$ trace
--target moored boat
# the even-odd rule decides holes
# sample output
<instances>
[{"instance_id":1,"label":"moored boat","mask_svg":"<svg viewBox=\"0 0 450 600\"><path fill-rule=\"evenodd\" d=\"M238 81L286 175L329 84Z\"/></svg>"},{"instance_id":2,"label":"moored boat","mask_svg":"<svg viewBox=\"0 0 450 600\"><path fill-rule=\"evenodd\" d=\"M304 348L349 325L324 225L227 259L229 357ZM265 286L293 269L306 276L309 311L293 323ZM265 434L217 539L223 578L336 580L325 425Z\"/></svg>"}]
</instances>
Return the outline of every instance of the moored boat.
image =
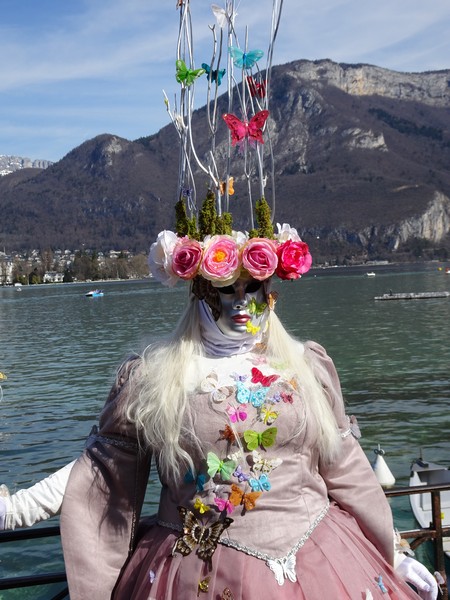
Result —
<instances>
[{"instance_id":1,"label":"moored boat","mask_svg":"<svg viewBox=\"0 0 450 600\"><path fill-rule=\"evenodd\" d=\"M409 485L412 487L426 485L432 486L442 484L450 484L450 468L444 466L426 461L421 457L412 461ZM416 519L422 528L428 528L432 520L431 494L426 492L418 494L409 495L411 508ZM441 499L441 504L442 526L450 526L450 491L442 491L440 495ZM450 538L443 538L443 547L446 554L450 557Z\"/></svg>"}]
</instances>

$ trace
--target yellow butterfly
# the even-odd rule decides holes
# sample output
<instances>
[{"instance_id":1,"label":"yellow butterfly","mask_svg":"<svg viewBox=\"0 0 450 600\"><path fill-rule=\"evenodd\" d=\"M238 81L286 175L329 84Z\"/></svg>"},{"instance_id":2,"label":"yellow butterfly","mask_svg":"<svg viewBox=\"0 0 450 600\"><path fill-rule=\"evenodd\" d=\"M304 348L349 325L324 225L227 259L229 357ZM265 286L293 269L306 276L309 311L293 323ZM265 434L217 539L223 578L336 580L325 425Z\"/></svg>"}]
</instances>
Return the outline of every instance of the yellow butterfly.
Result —
<instances>
[{"instance_id":1,"label":"yellow butterfly","mask_svg":"<svg viewBox=\"0 0 450 600\"><path fill-rule=\"evenodd\" d=\"M247 445L248 450L252 451L257 449L258 446L265 447L263 448L271 447L275 442L277 434L277 427L271 427L262 432L258 432L253 430L246 430L244 433L244 439Z\"/></svg>"},{"instance_id":2,"label":"yellow butterfly","mask_svg":"<svg viewBox=\"0 0 450 600\"><path fill-rule=\"evenodd\" d=\"M7 378L6 374L5 374L2 372L0 372L0 380L6 380Z\"/></svg>"},{"instance_id":3,"label":"yellow butterfly","mask_svg":"<svg viewBox=\"0 0 450 600\"><path fill-rule=\"evenodd\" d=\"M194 509L196 509L200 514L204 514L206 512L210 510L210 507L204 504L198 496L195 500L194 505Z\"/></svg>"},{"instance_id":4,"label":"yellow butterfly","mask_svg":"<svg viewBox=\"0 0 450 600\"><path fill-rule=\"evenodd\" d=\"M206 577L206 578L200 581L198 585L198 592L197 596L199 596L201 591L202 592L207 593L209 588L210 577Z\"/></svg>"},{"instance_id":5,"label":"yellow butterfly","mask_svg":"<svg viewBox=\"0 0 450 600\"><path fill-rule=\"evenodd\" d=\"M264 406L261 410L261 415L259 415L263 418L261 420L267 425L271 425L275 420L278 416L278 412L271 409L270 407Z\"/></svg>"},{"instance_id":6,"label":"yellow butterfly","mask_svg":"<svg viewBox=\"0 0 450 600\"><path fill-rule=\"evenodd\" d=\"M250 322L252 321L247 321L246 326L246 330L247 332L253 334L251 335L255 335L260 331L260 327L259 326L255 326Z\"/></svg>"}]
</instances>

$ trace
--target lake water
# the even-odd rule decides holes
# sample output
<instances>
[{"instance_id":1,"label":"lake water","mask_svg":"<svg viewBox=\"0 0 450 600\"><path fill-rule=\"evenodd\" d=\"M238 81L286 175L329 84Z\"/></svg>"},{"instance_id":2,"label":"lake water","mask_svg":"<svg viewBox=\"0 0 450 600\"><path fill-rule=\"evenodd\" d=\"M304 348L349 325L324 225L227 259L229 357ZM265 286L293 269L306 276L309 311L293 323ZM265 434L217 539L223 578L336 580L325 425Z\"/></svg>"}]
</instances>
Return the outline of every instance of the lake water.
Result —
<instances>
[{"instance_id":1,"label":"lake water","mask_svg":"<svg viewBox=\"0 0 450 600\"><path fill-rule=\"evenodd\" d=\"M356 414L363 434L361 445L371 461L375 456L373 451L380 443L386 453L386 459L399 485L407 485L411 460L422 450L427 460L450 464L450 346L449 342L450 298L402 301L376 302L373 297L388 292L450 291L450 277L436 265L407 268L375 267L376 277L367 277L362 269L344 268L313 271L298 282L275 282L280 295L277 311L287 328L302 339L313 339L324 345L336 363L350 414ZM187 292L185 285L168 290L152 281L112 282L103 284L104 297L88 298L84 296L90 284L28 286L19 291L13 288L0 288L0 370L9 378L2 383L3 399L0 404L0 481L13 490L30 485L73 459L79 454L104 402L117 365L130 351L139 351L150 339L160 336L172 328L185 303ZM0 576L8 576L57 569L62 566L56 541L27 543L20 551L6 543L0 550ZM396 525L400 530L416 527L405 498L392 500ZM37 591L0 592L0 599L48 597L48 591L39 596ZM147 513L155 509L158 491L157 483L151 481L147 497Z\"/></svg>"}]
</instances>

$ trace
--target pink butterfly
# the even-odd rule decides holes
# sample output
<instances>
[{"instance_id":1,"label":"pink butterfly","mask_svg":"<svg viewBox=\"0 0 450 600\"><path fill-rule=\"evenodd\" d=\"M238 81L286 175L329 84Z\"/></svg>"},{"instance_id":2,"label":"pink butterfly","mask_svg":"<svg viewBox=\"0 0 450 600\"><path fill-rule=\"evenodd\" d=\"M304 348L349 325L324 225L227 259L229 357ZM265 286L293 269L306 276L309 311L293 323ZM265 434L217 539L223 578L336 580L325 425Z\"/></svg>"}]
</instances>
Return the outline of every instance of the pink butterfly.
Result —
<instances>
[{"instance_id":1,"label":"pink butterfly","mask_svg":"<svg viewBox=\"0 0 450 600\"><path fill-rule=\"evenodd\" d=\"M229 500L220 498L215 496L214 501L220 512L226 511L227 514L229 514L233 511L235 507Z\"/></svg>"},{"instance_id":2,"label":"pink butterfly","mask_svg":"<svg viewBox=\"0 0 450 600\"><path fill-rule=\"evenodd\" d=\"M270 387L271 384L279 378L279 375L274 374L269 376L264 376L261 371L257 367L253 367L251 371L252 373L252 380L251 378L252 383L261 383L265 387Z\"/></svg>"},{"instance_id":3,"label":"pink butterfly","mask_svg":"<svg viewBox=\"0 0 450 600\"><path fill-rule=\"evenodd\" d=\"M284 403L288 403L292 404L293 402L293 398L292 394L285 392L282 391L280 395Z\"/></svg>"},{"instance_id":4,"label":"pink butterfly","mask_svg":"<svg viewBox=\"0 0 450 600\"><path fill-rule=\"evenodd\" d=\"M239 118L232 114L224 114L223 118L231 132L231 137L233 146L248 138L251 143L259 142L264 143L262 134L262 130L269 115L269 111L263 110L257 113L248 121L241 121Z\"/></svg>"},{"instance_id":5,"label":"pink butterfly","mask_svg":"<svg viewBox=\"0 0 450 600\"><path fill-rule=\"evenodd\" d=\"M247 407L247 404L243 404L235 407L230 404L229 403L226 409L232 423L235 423L239 421L245 421L248 416L246 411Z\"/></svg>"},{"instance_id":6,"label":"pink butterfly","mask_svg":"<svg viewBox=\"0 0 450 600\"><path fill-rule=\"evenodd\" d=\"M252 97L259 96L260 99L264 98L266 94L266 90L265 83L263 82L258 82L251 76L247 76L247 81L249 90Z\"/></svg>"}]
</instances>

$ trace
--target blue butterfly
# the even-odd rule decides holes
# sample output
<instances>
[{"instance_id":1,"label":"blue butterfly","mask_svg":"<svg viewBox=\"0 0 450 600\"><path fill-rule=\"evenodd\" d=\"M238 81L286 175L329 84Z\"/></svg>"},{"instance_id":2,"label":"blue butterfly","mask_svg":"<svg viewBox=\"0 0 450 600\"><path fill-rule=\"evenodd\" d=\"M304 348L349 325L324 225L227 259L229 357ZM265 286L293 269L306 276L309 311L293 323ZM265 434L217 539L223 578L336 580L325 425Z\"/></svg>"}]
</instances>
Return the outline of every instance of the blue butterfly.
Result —
<instances>
[{"instance_id":1,"label":"blue butterfly","mask_svg":"<svg viewBox=\"0 0 450 600\"><path fill-rule=\"evenodd\" d=\"M226 70L225 69L219 70L212 70L210 66L206 63L202 63L202 67L206 72L208 80L212 82L218 81L217 82L218 85L221 85L222 79L225 74Z\"/></svg>"},{"instance_id":2,"label":"blue butterfly","mask_svg":"<svg viewBox=\"0 0 450 600\"><path fill-rule=\"evenodd\" d=\"M245 404L250 403L256 408L260 407L264 403L269 387L261 387L255 390L250 390L243 385L242 382L236 382L237 391L236 396L236 400L241 404Z\"/></svg>"},{"instance_id":3,"label":"blue butterfly","mask_svg":"<svg viewBox=\"0 0 450 600\"><path fill-rule=\"evenodd\" d=\"M271 485L269 480L266 474L261 474L259 478L260 479L251 478L249 479L249 483L253 491L261 492L265 491L269 491L271 489Z\"/></svg>"},{"instance_id":4,"label":"blue butterfly","mask_svg":"<svg viewBox=\"0 0 450 600\"><path fill-rule=\"evenodd\" d=\"M207 479L207 475L202 473L199 473L196 478L194 476L190 467L184 478L184 482L187 483L195 483L196 485L197 491L201 492L202 491L204 490L204 484L206 483Z\"/></svg>"},{"instance_id":5,"label":"blue butterfly","mask_svg":"<svg viewBox=\"0 0 450 600\"><path fill-rule=\"evenodd\" d=\"M246 52L242 51L239 47L231 46L229 48L229 52L232 56L234 65L241 68L250 69L254 66L257 61L261 59L264 54L263 50L253 50Z\"/></svg>"}]
</instances>

